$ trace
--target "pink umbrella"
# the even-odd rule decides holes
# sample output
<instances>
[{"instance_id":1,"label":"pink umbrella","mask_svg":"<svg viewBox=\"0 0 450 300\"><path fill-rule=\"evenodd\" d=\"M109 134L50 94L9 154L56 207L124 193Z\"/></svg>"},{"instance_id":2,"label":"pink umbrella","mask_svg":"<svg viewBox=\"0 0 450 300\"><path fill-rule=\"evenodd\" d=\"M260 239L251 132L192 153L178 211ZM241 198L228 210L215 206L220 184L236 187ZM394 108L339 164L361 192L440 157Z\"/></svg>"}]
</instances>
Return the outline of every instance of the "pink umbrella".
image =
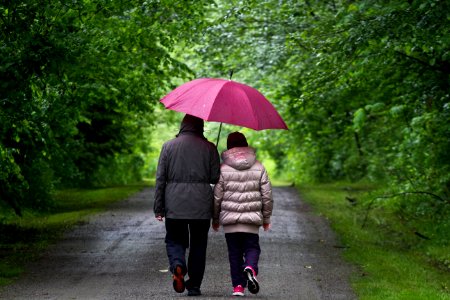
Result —
<instances>
[{"instance_id":1,"label":"pink umbrella","mask_svg":"<svg viewBox=\"0 0 450 300\"><path fill-rule=\"evenodd\" d=\"M257 90L247 85L235 81L215 78L200 78L188 82L178 87L161 99L166 108L172 110L196 116L207 121L212 121L242 126L256 130L271 129L288 129L285 123L272 104Z\"/></svg>"}]
</instances>

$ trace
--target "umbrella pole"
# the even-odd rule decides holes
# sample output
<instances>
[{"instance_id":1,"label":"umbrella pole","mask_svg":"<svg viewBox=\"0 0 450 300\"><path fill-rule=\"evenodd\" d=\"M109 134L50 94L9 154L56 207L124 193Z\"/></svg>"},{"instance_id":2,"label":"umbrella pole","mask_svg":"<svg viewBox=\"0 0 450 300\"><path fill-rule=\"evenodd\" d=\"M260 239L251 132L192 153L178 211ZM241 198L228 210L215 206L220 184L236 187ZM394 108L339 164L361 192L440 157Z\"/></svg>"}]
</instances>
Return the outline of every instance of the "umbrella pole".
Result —
<instances>
[{"instance_id":1,"label":"umbrella pole","mask_svg":"<svg viewBox=\"0 0 450 300\"><path fill-rule=\"evenodd\" d=\"M218 145L220 137L222 127L222 123L221 121L219 128L219 132L217 138L216 145L216 149L218 146Z\"/></svg>"},{"instance_id":2,"label":"umbrella pole","mask_svg":"<svg viewBox=\"0 0 450 300\"><path fill-rule=\"evenodd\" d=\"M217 149L218 145L220 137L222 126L222 122L221 122L219 127L219 131L216 143L216 147ZM231 80L234 71L232 70L230 71L229 80Z\"/></svg>"}]
</instances>

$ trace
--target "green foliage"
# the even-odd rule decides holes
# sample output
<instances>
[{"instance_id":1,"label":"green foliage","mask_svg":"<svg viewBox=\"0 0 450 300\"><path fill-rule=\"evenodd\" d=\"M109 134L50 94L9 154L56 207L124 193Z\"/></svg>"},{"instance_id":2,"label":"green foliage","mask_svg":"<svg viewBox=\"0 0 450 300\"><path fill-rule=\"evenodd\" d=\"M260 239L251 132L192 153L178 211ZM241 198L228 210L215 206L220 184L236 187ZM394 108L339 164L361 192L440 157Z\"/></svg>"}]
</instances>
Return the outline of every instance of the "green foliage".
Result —
<instances>
[{"instance_id":1,"label":"green foliage","mask_svg":"<svg viewBox=\"0 0 450 300\"><path fill-rule=\"evenodd\" d=\"M173 85L171 81L191 75L189 69L172 55L175 45L189 40L193 32L197 32L203 25L203 8L210 1L188 1L175 3L171 1L53 1L41 2L23 0L3 2L0 6L0 186L0 200L11 205L19 215L22 207L46 209L54 186L89 186L134 181L141 175L142 157L148 150L149 137L148 130L154 121L154 107L161 96Z\"/></svg>"},{"instance_id":2,"label":"green foliage","mask_svg":"<svg viewBox=\"0 0 450 300\"><path fill-rule=\"evenodd\" d=\"M334 183L332 184L302 185L298 188L305 200L313 205L316 211L329 219L334 230L340 235L345 258L358 266L351 280L359 299L450 299L449 251L450 243L448 235L450 211L440 212L440 220L437 216L432 222L416 216L414 225L405 218L409 213L392 208L387 209L370 209L369 216L365 218L369 203L382 192L377 187L370 184L362 184ZM379 201L389 201L393 198L378 198ZM421 228L414 227L420 223L423 224ZM430 231L424 232L425 226ZM410 203L410 210L414 203Z\"/></svg>"},{"instance_id":3,"label":"green foliage","mask_svg":"<svg viewBox=\"0 0 450 300\"><path fill-rule=\"evenodd\" d=\"M418 201L411 192L417 191L435 194L448 205L450 197L450 93L450 22L448 1L429 0L425 1L288 1L265 0L261 1L218 1L217 7L211 14L211 25L195 50L203 60L191 63L201 75L225 77L230 69L235 69L233 78L259 88L275 105L288 124L289 132L261 132L256 135L261 141L261 147L276 161L281 173L297 181L323 182L343 179L355 181L364 179L387 183L392 193L402 192L406 195L395 199L399 204L420 201L426 203L432 201L423 193Z\"/></svg>"},{"instance_id":4,"label":"green foliage","mask_svg":"<svg viewBox=\"0 0 450 300\"><path fill-rule=\"evenodd\" d=\"M364 249L358 261L363 265L376 258L367 269L378 279L373 285L361 278L364 293L376 295L373 299L398 297L407 299L413 295L420 295L421 299L443 298L449 287L438 279L433 289L438 291L426 297L428 286L409 282L416 274L421 282L430 282L427 273L419 270L425 261L427 271L434 272L433 268L448 270L448 244L450 193L450 54L450 2L437 0L417 1L289 1L264 0L260 1L218 1L209 13L210 25L206 33L198 38L198 46L183 54L198 76L228 78L228 71L234 70L233 79L246 83L259 89L272 102L288 124L289 132L275 131L249 132L251 143L257 146L259 153L267 153L277 165L277 177L298 182L329 182L339 180L376 182L386 187L360 203L360 207L347 218L358 219L359 227L368 211L367 230L352 230L351 224L338 230L350 243L352 239L361 243L351 247ZM332 218L339 222L341 204L331 205L330 215L339 215ZM399 269L384 279L383 268L390 268L391 260L399 260L391 269ZM386 283L395 281L405 273L413 274L397 286ZM422 286L416 290L399 291L407 285ZM400 257L405 249L410 250L405 259ZM415 264L410 270L410 259ZM374 241L374 237L386 242Z\"/></svg>"},{"instance_id":5,"label":"green foliage","mask_svg":"<svg viewBox=\"0 0 450 300\"><path fill-rule=\"evenodd\" d=\"M227 134L235 130L243 131L258 152L258 157L268 162L273 176L287 181L320 182L340 180L380 182L387 186L384 196L371 204L371 213L385 210L402 220L404 228L413 228L427 236L448 231L447 215L450 204L450 31L450 2L437 0L386 1L374 0L350 1L239 0L227 1L137 1L46 1L19 0L0 3L0 202L6 204L20 215L23 208L50 209L53 187L106 186L153 176L162 143L176 134L181 114L164 111L157 100L176 86L194 77L228 77L234 69L233 79L256 87L272 102L288 124L289 131L253 131L225 125L222 132L218 150L223 151ZM208 124L206 132L208 139L215 142L219 124ZM427 249L429 253L440 253L438 245Z\"/></svg>"}]
</instances>

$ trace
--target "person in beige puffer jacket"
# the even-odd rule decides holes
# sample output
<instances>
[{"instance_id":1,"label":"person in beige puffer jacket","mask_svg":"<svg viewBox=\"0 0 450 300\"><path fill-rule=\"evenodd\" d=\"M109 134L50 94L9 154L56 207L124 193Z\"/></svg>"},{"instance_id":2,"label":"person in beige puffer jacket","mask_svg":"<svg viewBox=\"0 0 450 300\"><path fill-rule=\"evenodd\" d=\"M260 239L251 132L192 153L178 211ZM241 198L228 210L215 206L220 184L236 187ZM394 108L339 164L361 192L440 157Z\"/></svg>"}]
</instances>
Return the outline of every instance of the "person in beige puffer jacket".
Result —
<instances>
[{"instance_id":1,"label":"person in beige puffer jacket","mask_svg":"<svg viewBox=\"0 0 450 300\"><path fill-rule=\"evenodd\" d=\"M259 284L257 280L259 256L261 252L259 244L259 229L262 225L265 231L269 230L271 222L270 220L273 208L272 187L266 169L256 158L255 150L249 146L243 133L235 132L228 135L227 146L228 150L222 153L223 162L220 169L220 178L214 189L213 229L217 232L221 224L223 227L228 249L231 276L234 296L244 296L245 286L255 295L259 290Z\"/></svg>"}]
</instances>

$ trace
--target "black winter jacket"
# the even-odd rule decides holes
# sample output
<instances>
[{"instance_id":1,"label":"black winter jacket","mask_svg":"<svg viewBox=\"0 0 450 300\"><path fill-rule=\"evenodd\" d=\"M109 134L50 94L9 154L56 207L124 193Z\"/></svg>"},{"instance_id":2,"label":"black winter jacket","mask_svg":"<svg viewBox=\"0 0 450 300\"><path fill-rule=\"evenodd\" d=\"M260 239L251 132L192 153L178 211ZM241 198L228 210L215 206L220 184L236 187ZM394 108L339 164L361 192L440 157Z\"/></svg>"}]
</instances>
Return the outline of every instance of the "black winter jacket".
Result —
<instances>
[{"instance_id":1,"label":"black winter jacket","mask_svg":"<svg viewBox=\"0 0 450 300\"><path fill-rule=\"evenodd\" d=\"M201 127L198 121L186 116L183 120L180 127L180 131L176 138L164 143L160 154L156 177L154 208L155 216L161 216L174 219L210 219L212 215L214 196L210 184L217 184L220 174L220 162L218 152L214 144L206 140L203 134L203 122L201 119Z\"/></svg>"}]
</instances>

